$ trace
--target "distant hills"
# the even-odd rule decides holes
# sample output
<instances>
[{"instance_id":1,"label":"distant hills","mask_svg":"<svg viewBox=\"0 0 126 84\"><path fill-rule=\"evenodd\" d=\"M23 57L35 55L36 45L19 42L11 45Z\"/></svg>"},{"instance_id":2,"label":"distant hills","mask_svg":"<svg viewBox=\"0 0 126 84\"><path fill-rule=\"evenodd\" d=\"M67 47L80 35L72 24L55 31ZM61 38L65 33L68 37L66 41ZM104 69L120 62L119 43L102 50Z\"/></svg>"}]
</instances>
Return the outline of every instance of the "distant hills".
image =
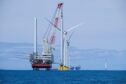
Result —
<instances>
[{"instance_id":1,"label":"distant hills","mask_svg":"<svg viewBox=\"0 0 126 84\"><path fill-rule=\"evenodd\" d=\"M108 49L110 50L104 49L79 49L74 47L70 47L70 60L71 66L76 66L80 65L82 69L91 70L104 70L105 68L105 63L107 63L108 70L126 70L126 50L120 50ZM29 54L32 53L33 49L33 45L29 43L8 43L0 42L0 69L31 69L31 67L29 61ZM60 62L60 47L58 46L56 46L56 48L54 52L55 60L56 62ZM42 54L42 45L38 45L38 48L39 54Z\"/></svg>"}]
</instances>

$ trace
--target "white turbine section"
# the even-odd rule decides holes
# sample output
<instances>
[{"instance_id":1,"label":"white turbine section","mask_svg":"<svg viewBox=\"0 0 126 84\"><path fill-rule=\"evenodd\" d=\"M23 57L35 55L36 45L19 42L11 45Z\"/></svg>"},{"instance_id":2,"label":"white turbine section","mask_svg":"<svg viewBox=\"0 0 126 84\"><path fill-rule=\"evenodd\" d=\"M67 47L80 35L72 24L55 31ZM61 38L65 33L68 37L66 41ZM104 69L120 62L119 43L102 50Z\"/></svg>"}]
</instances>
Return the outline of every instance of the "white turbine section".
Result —
<instances>
[{"instance_id":1,"label":"white turbine section","mask_svg":"<svg viewBox=\"0 0 126 84\"><path fill-rule=\"evenodd\" d=\"M66 64L65 60L66 62L66 58L65 55L66 55L65 52L66 54L65 47L65 39L66 41L65 36L63 33L63 63L64 67Z\"/></svg>"},{"instance_id":2,"label":"white turbine section","mask_svg":"<svg viewBox=\"0 0 126 84\"><path fill-rule=\"evenodd\" d=\"M64 34L64 39L65 37L64 42L64 56L65 62L65 66L70 67L70 61L69 48L69 43L67 35Z\"/></svg>"},{"instance_id":3,"label":"white turbine section","mask_svg":"<svg viewBox=\"0 0 126 84\"><path fill-rule=\"evenodd\" d=\"M70 40L76 28L82 25L82 23L79 24L74 26L65 31L64 32L63 37L64 35L64 65L70 67L70 61L69 48ZM70 32L71 30L72 32L69 37L68 39L68 32Z\"/></svg>"},{"instance_id":4,"label":"white turbine section","mask_svg":"<svg viewBox=\"0 0 126 84\"><path fill-rule=\"evenodd\" d=\"M79 23L81 24L78 24L66 30L65 32L68 32L73 30L82 25L83 25L83 23Z\"/></svg>"},{"instance_id":5,"label":"white turbine section","mask_svg":"<svg viewBox=\"0 0 126 84\"><path fill-rule=\"evenodd\" d=\"M70 44L70 40L74 32L74 33L76 28L78 28L80 26L83 25L83 23L81 23L69 28L69 29L67 29L65 32L63 27L63 17L61 17L61 24L60 24L60 28L57 27L58 30L61 31L61 62L63 65L70 67L69 43ZM47 22L49 22L50 24L54 26L54 24L49 20L47 18L45 18ZM68 34L68 32L72 31L72 33L70 34L69 39L67 34ZM61 11L62 12L62 11ZM62 13L61 14L62 14ZM60 29L61 28L61 29Z\"/></svg>"},{"instance_id":6,"label":"white turbine section","mask_svg":"<svg viewBox=\"0 0 126 84\"><path fill-rule=\"evenodd\" d=\"M34 54L37 55L37 19L38 18L34 17Z\"/></svg>"},{"instance_id":7,"label":"white turbine section","mask_svg":"<svg viewBox=\"0 0 126 84\"><path fill-rule=\"evenodd\" d=\"M64 38L63 33L64 35L63 31L64 33L63 22L63 10L61 10L61 62L64 66Z\"/></svg>"}]
</instances>

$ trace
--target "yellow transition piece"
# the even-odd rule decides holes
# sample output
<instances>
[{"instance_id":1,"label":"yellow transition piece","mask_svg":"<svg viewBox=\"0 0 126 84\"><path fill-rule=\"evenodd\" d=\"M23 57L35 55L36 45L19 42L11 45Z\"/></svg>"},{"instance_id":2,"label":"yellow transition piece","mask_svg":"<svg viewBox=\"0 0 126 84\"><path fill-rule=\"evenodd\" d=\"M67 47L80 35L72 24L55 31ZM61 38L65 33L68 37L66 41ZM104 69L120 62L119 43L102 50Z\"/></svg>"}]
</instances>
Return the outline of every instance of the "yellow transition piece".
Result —
<instances>
[{"instance_id":1,"label":"yellow transition piece","mask_svg":"<svg viewBox=\"0 0 126 84\"><path fill-rule=\"evenodd\" d=\"M61 63L60 66L60 71L70 70L70 68L66 66L63 66Z\"/></svg>"}]
</instances>

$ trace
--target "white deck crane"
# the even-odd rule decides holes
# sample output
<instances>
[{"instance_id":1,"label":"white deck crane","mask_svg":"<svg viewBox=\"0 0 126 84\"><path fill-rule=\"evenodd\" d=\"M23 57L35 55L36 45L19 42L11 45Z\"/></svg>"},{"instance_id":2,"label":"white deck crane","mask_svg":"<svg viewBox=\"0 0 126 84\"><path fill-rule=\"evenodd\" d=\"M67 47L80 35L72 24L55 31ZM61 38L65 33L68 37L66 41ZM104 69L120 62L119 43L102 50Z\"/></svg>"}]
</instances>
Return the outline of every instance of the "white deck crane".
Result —
<instances>
[{"instance_id":1,"label":"white deck crane","mask_svg":"<svg viewBox=\"0 0 126 84\"><path fill-rule=\"evenodd\" d=\"M54 15L52 19L52 21L54 25L49 24L49 26L44 36L43 41L43 48L42 55L38 55L37 50L37 21L35 18L35 24L34 33L35 31L34 38L34 50L33 54L30 55L30 61L32 65L32 68L36 70L39 70L39 68L43 68L50 69L52 67L52 63L54 62L53 52L56 34L57 28L61 25L59 20L62 18L61 12L63 3L59 3L57 7Z\"/></svg>"}]
</instances>

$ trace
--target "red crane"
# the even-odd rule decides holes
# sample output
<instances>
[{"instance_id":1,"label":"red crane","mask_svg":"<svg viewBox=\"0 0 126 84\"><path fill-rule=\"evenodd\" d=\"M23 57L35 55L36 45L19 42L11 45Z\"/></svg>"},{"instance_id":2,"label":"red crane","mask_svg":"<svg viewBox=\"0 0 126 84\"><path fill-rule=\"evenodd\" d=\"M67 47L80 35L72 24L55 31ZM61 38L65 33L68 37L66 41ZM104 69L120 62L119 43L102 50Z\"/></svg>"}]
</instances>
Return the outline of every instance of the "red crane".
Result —
<instances>
[{"instance_id":1,"label":"red crane","mask_svg":"<svg viewBox=\"0 0 126 84\"><path fill-rule=\"evenodd\" d=\"M59 31L60 29L59 30L60 22L61 21L59 21L62 16L61 12L63 5L63 3L59 3L57 6L55 13L51 21L51 23L54 25L49 24L49 26L45 34L44 33L43 44L43 50L42 55L38 55L37 50L37 48L34 49L35 52L34 53L30 55L30 61L32 65L33 70L39 70L39 68L43 68L50 69L52 67L52 63L54 63L54 59L53 52L56 35L55 37L56 33L57 28ZM35 38L37 38L36 35ZM34 42L35 44L37 43L35 42ZM36 30L37 32L37 27Z\"/></svg>"}]
</instances>

